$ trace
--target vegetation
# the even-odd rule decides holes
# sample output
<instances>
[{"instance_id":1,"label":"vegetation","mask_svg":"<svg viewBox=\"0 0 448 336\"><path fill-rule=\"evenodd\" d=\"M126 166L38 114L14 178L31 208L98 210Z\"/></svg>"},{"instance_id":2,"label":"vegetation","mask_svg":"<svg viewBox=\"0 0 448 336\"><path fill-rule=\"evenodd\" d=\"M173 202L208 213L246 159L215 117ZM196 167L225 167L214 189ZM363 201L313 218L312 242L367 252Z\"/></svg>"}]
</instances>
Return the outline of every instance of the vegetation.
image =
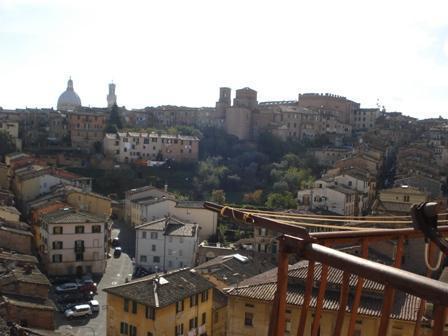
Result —
<instances>
[{"instance_id":1,"label":"vegetation","mask_svg":"<svg viewBox=\"0 0 448 336\"><path fill-rule=\"evenodd\" d=\"M110 115L106 125L106 133L115 133L123 128L123 124L121 118L119 114L119 110L118 105L114 104L111 109Z\"/></svg>"}]
</instances>

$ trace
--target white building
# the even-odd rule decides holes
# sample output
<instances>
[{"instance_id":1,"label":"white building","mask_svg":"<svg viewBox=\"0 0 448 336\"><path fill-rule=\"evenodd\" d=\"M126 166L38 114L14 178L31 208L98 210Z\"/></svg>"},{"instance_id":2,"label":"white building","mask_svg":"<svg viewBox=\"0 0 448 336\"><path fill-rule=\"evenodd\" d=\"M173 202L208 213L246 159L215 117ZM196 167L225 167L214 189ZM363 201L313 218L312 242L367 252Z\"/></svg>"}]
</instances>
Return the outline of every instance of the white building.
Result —
<instances>
[{"instance_id":1,"label":"white building","mask_svg":"<svg viewBox=\"0 0 448 336\"><path fill-rule=\"evenodd\" d=\"M40 221L39 240L42 245L37 247L42 258L43 263L49 275L94 274L100 274L104 273L106 265L106 253L108 248L106 232L109 224L107 220L96 216L67 207L55 211L42 216Z\"/></svg>"},{"instance_id":2,"label":"white building","mask_svg":"<svg viewBox=\"0 0 448 336\"><path fill-rule=\"evenodd\" d=\"M113 157L116 161L124 163L128 162L132 162L136 160L160 161L166 159L171 159L180 161L187 160L198 160L199 138L192 136L176 135L140 132L120 132L118 133L107 133L103 141L104 154L109 157Z\"/></svg>"},{"instance_id":3,"label":"white building","mask_svg":"<svg viewBox=\"0 0 448 336\"><path fill-rule=\"evenodd\" d=\"M363 210L366 196L354 190L341 185L336 185L323 180L317 180L316 183L318 187L298 191L298 200L299 206L301 205L308 206L311 210L315 209L319 209L332 212L339 215L352 216L361 215L361 210Z\"/></svg>"},{"instance_id":4,"label":"white building","mask_svg":"<svg viewBox=\"0 0 448 336\"><path fill-rule=\"evenodd\" d=\"M148 186L126 192L125 205L125 217L127 222L132 226L137 226L147 222L156 220L164 217L171 216L175 217L183 222L197 224L199 232L199 241L208 240L210 236L216 233L217 227L218 217L217 213L204 208L203 202L191 201L180 201L176 200L175 195L163 190Z\"/></svg>"},{"instance_id":5,"label":"white building","mask_svg":"<svg viewBox=\"0 0 448 336\"><path fill-rule=\"evenodd\" d=\"M195 254L198 243L198 227L196 224L184 223L172 217L167 217L136 226L136 264L152 272L172 270L173 269L193 266L194 262Z\"/></svg>"}]
</instances>

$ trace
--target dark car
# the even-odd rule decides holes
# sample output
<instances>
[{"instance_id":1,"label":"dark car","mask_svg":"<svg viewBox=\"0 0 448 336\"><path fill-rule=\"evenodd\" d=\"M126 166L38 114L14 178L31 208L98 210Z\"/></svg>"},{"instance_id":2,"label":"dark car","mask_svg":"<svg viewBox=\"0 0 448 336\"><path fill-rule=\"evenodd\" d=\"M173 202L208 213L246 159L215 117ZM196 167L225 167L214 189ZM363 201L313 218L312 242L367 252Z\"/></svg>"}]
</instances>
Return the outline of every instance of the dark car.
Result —
<instances>
[{"instance_id":1,"label":"dark car","mask_svg":"<svg viewBox=\"0 0 448 336\"><path fill-rule=\"evenodd\" d=\"M115 247L114 252L114 257L116 258L120 257L120 256L122 252L122 251L121 247Z\"/></svg>"},{"instance_id":2,"label":"dark car","mask_svg":"<svg viewBox=\"0 0 448 336\"><path fill-rule=\"evenodd\" d=\"M68 304L84 302L91 300L95 297L93 292L83 292L77 291L79 292L69 293L59 295L56 301L61 304Z\"/></svg>"},{"instance_id":3,"label":"dark car","mask_svg":"<svg viewBox=\"0 0 448 336\"><path fill-rule=\"evenodd\" d=\"M113 239L112 242L112 247L119 247L120 245L120 241L118 237L117 237Z\"/></svg>"},{"instance_id":4,"label":"dark car","mask_svg":"<svg viewBox=\"0 0 448 336\"><path fill-rule=\"evenodd\" d=\"M90 292L97 293L97 284L91 279L83 279L85 280L81 280L78 284L79 286L79 290L82 292Z\"/></svg>"}]
</instances>

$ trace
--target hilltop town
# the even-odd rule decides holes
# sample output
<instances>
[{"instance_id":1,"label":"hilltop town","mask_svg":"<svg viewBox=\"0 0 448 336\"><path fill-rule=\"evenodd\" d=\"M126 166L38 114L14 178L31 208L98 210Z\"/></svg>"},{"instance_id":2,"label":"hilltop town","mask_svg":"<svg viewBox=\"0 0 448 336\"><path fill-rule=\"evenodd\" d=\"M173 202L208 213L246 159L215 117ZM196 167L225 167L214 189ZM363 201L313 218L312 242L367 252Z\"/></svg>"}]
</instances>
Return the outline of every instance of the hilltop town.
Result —
<instances>
[{"instance_id":1,"label":"hilltop town","mask_svg":"<svg viewBox=\"0 0 448 336\"><path fill-rule=\"evenodd\" d=\"M309 232L327 231L332 219L373 216L408 216L411 204L434 201L447 207L448 120L440 117L420 120L398 112L388 112L383 106L367 107L346 97L327 93L298 93L297 100L258 102L257 91L247 87L236 90L232 102L232 89L220 87L215 107L162 106L128 109L118 103L116 84L110 83L104 107L85 107L76 92L71 77L55 108L0 109L0 311L2 334L22 332L31 335L148 335L266 335L269 327L269 309L274 301L279 251L278 232L241 223L234 218L226 218L204 206L205 201L258 211L315 216L327 216L327 220L308 227ZM284 335L297 334L299 312L302 308L308 262L294 257L287 271L291 280L287 298L288 309ZM380 283L367 281L360 299L355 335L369 335L370 326L379 324L381 309ZM393 306L391 335L412 335L421 299L407 294ZM329 335L338 307L334 305L343 282L342 272L331 267L328 276L330 289L324 298L321 335ZM402 256L401 267L418 274L426 274L425 260L421 257L424 241L418 241ZM371 259L389 265L395 261L395 242L370 246ZM360 246L347 244L339 248L352 254L360 254ZM380 223L363 223L364 227L381 228ZM355 225L346 221L341 226ZM398 223L393 228L407 227ZM322 272L323 265L314 266Z\"/></svg>"}]
</instances>

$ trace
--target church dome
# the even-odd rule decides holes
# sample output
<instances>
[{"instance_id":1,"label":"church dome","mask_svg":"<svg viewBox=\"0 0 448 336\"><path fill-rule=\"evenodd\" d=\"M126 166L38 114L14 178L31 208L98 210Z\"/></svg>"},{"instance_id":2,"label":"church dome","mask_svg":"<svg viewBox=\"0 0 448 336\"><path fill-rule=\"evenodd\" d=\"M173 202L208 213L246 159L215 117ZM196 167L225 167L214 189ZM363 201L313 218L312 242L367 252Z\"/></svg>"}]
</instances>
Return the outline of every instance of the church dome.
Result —
<instances>
[{"instance_id":1,"label":"church dome","mask_svg":"<svg viewBox=\"0 0 448 336\"><path fill-rule=\"evenodd\" d=\"M68 81L67 88L60 96L57 103L57 109L60 110L73 110L77 107L81 107L81 101L79 97L74 90L73 86L73 82L70 77Z\"/></svg>"}]
</instances>

